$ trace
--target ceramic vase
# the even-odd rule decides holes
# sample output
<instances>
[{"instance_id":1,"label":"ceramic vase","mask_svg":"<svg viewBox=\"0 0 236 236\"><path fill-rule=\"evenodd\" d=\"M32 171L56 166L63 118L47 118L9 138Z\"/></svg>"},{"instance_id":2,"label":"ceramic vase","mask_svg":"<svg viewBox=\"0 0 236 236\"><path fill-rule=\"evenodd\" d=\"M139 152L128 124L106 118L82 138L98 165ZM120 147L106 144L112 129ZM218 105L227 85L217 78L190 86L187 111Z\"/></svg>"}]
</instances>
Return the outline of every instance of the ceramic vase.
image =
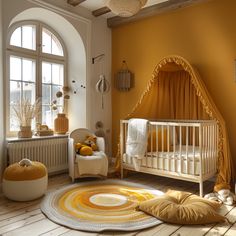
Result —
<instances>
[{"instance_id":1,"label":"ceramic vase","mask_svg":"<svg viewBox=\"0 0 236 236\"><path fill-rule=\"evenodd\" d=\"M54 132L57 134L66 134L68 132L69 126L69 121L65 114L63 113L58 113L57 116L54 121Z\"/></svg>"}]
</instances>

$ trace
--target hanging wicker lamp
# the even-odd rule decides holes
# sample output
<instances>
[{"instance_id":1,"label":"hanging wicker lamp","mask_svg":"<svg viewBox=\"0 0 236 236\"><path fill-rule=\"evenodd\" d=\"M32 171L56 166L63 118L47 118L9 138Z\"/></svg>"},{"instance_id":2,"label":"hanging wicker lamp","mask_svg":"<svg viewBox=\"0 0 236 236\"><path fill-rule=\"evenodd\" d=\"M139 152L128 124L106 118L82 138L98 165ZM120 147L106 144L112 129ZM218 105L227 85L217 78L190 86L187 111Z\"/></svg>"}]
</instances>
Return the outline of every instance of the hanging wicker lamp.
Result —
<instances>
[{"instance_id":1,"label":"hanging wicker lamp","mask_svg":"<svg viewBox=\"0 0 236 236\"><path fill-rule=\"evenodd\" d=\"M129 17L134 15L139 12L139 11L147 2L147 0L108 0L106 4L109 9L115 14L121 17Z\"/></svg>"}]
</instances>

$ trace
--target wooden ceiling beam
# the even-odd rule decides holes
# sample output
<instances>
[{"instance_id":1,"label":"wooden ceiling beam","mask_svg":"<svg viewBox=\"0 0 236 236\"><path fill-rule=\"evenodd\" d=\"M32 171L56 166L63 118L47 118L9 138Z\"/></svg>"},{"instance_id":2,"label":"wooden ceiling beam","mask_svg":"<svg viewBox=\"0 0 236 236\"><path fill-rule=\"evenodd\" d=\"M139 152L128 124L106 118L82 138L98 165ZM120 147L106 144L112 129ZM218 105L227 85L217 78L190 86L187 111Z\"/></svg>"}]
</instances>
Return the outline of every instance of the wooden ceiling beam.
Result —
<instances>
[{"instance_id":1,"label":"wooden ceiling beam","mask_svg":"<svg viewBox=\"0 0 236 236\"><path fill-rule=\"evenodd\" d=\"M146 18L152 16L164 13L165 12L166 12L178 9L184 7L192 5L197 3L209 1L211 0L170 0L165 2L164 2L148 7L142 9L135 15L131 17L121 17L117 16L110 18L107 19L107 23L108 27L112 28L123 24L132 22Z\"/></svg>"},{"instance_id":2,"label":"wooden ceiling beam","mask_svg":"<svg viewBox=\"0 0 236 236\"><path fill-rule=\"evenodd\" d=\"M100 8L96 10L92 11L93 16L97 17L105 14L111 12L111 10L107 7L104 7Z\"/></svg>"},{"instance_id":3,"label":"wooden ceiling beam","mask_svg":"<svg viewBox=\"0 0 236 236\"><path fill-rule=\"evenodd\" d=\"M67 0L67 3L75 7L76 6L80 4L86 0Z\"/></svg>"}]
</instances>

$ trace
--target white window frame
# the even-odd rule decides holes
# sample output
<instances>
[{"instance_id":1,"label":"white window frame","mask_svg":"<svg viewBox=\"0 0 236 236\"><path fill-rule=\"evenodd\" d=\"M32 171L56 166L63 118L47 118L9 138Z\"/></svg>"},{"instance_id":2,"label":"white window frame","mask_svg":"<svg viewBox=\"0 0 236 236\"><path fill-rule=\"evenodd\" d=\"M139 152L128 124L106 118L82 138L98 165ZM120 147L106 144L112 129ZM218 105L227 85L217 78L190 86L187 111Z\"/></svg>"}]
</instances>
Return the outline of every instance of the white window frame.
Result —
<instances>
[{"instance_id":1,"label":"white window frame","mask_svg":"<svg viewBox=\"0 0 236 236\"><path fill-rule=\"evenodd\" d=\"M64 67L64 86L67 86L67 78L68 73L67 68L68 68L67 63L67 51L64 42L58 33L49 26L39 21L35 21L29 20L31 21L20 21L12 24L8 30L7 38L6 53L6 115L5 119L6 129L6 136L9 137L18 135L16 131L10 131L10 56L15 56L28 58L36 61L35 70L35 83L36 89L35 93L36 95L36 99L42 97L42 61L51 63L62 64ZM25 25L36 25L36 50L32 50L25 48L15 46L10 44L10 40L13 33L18 27L24 26ZM54 54L43 53L41 49L42 45L41 46L42 40L42 29L45 28L53 34L59 41L62 47L63 51L63 56L53 55ZM67 112L67 108L65 105L65 113ZM38 121L41 122L41 114Z\"/></svg>"}]
</instances>

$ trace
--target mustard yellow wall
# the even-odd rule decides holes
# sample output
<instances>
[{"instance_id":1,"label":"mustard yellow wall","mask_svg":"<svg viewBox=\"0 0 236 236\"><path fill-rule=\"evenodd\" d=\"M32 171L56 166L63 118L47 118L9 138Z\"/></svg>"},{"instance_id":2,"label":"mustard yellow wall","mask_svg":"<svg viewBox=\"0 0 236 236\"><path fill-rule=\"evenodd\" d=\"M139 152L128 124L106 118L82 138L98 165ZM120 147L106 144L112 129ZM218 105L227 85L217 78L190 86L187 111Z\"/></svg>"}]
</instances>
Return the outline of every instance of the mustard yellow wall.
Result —
<instances>
[{"instance_id":1,"label":"mustard yellow wall","mask_svg":"<svg viewBox=\"0 0 236 236\"><path fill-rule=\"evenodd\" d=\"M113 75L121 68L122 60L126 60L129 68L135 75L135 86L130 92L120 92L113 88L112 95L112 104L113 109L112 113L113 129L113 153L115 153L119 130L119 120L125 117L132 109L136 103L150 78L157 63L164 57L171 54L176 54L184 57L193 65L197 68L215 102L226 121L229 133L232 156L236 161L236 87L234 61L236 58L236 0L212 0L172 12L152 17L136 22L117 27L112 30L112 65Z\"/></svg>"}]
</instances>

